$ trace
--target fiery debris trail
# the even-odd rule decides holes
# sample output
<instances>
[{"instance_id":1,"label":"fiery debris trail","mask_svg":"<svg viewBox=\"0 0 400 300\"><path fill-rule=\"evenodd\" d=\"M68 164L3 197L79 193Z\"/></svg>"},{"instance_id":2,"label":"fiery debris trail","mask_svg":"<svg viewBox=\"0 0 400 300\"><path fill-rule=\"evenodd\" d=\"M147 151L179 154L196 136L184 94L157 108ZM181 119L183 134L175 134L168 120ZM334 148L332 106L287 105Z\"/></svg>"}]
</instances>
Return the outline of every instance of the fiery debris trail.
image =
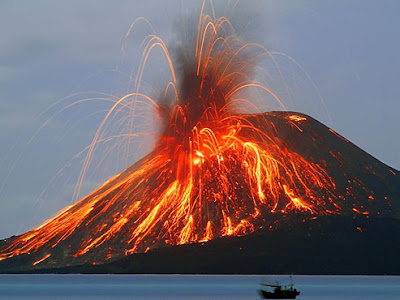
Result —
<instances>
[{"instance_id":1,"label":"fiery debris trail","mask_svg":"<svg viewBox=\"0 0 400 300\"><path fill-rule=\"evenodd\" d=\"M344 201L357 190L364 189L367 194L371 194L360 181L349 184L349 190L343 194L338 192L336 184L326 169L326 161L313 159L296 152L296 139L289 140L281 134L289 129L301 135L310 125L308 117L296 113L238 114L234 108L241 102L252 102L251 98L244 99L249 89L261 91L282 105L280 99L264 84L252 80L258 59L270 53L258 44L245 44L237 36L230 22L225 17L215 19L201 12L193 47L179 49L179 67L178 80L167 48L161 39L155 36L148 37L137 79L138 87L150 51L155 47L162 48L168 60L173 80L165 88L164 98L157 102L137 90L115 102L97 132L83 169L80 182L88 166L93 148L100 137L103 126L113 111L130 104L127 99L149 101L158 108L160 115L166 120L166 126L155 149L138 163L110 179L102 186L39 227L9 241L0 251L0 260L5 260L22 254L31 254L34 258L32 265L37 266L57 264L61 261L71 264L95 261L99 263L131 253L145 252L154 247L207 241L214 238L232 235L245 235L269 224L275 214L286 214L302 212L312 217L319 214L369 213L366 206L356 202ZM336 161L340 161L339 154L331 152Z\"/></svg>"}]
</instances>

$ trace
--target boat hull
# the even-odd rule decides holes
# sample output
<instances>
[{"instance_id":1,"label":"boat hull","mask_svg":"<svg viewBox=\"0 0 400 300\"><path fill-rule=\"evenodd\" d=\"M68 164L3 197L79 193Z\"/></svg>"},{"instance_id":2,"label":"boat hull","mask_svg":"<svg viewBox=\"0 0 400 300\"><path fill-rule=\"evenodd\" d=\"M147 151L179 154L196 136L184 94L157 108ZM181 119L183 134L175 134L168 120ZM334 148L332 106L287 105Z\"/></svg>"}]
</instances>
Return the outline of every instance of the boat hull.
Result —
<instances>
[{"instance_id":1,"label":"boat hull","mask_svg":"<svg viewBox=\"0 0 400 300\"><path fill-rule=\"evenodd\" d=\"M264 299L295 299L300 293L300 292L296 290L288 291L284 291L282 290L278 292L270 292L262 290L259 290L260 296Z\"/></svg>"}]
</instances>

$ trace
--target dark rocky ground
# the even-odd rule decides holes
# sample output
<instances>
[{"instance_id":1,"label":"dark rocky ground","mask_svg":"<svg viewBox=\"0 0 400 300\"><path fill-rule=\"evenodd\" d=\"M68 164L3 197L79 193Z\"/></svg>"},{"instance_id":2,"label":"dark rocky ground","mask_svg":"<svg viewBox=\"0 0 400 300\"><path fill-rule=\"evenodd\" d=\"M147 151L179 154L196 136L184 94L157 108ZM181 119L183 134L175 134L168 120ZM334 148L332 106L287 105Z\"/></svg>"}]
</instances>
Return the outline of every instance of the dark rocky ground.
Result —
<instances>
[{"instance_id":1,"label":"dark rocky ground","mask_svg":"<svg viewBox=\"0 0 400 300\"><path fill-rule=\"evenodd\" d=\"M10 265L8 270L7 265L2 266L1 272L56 273L116 273L203 274L347 274L375 274L400 275L400 221L392 218L369 218L362 216L353 217L325 216L312 220L304 220L300 218L293 220L281 219L277 228L271 231L263 229L250 235L239 237L227 237L200 244L193 244L156 249L144 254L135 254L101 265L86 264L69 267L33 270L27 270L23 268L16 270Z\"/></svg>"}]
</instances>

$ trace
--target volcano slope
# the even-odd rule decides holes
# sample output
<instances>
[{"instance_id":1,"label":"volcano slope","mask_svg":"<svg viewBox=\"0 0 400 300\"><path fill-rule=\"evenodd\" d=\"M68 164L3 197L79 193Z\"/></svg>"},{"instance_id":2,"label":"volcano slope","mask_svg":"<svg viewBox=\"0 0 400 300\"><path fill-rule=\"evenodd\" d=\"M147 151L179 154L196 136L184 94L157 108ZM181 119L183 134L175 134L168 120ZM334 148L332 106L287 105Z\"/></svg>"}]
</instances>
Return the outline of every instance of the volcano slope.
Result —
<instances>
[{"instance_id":1,"label":"volcano slope","mask_svg":"<svg viewBox=\"0 0 400 300\"><path fill-rule=\"evenodd\" d=\"M272 179L275 186L271 186L266 177L256 177L263 172L262 168L249 169L246 164L253 156L238 157L230 153L233 145L219 152L220 157L199 154L190 160L193 166L201 165L201 176L191 169L170 168L171 160L161 160L160 147L126 170L110 179L100 188L37 228L22 235L0 241L0 271L5 272L90 272L139 273L284 273L398 274L400 269L398 257L400 225L400 179L398 171L383 164L326 126L304 114L289 112L270 112L263 114L240 116L242 124L250 123L264 135L252 136L252 140L268 136L267 141L260 141L256 145L274 144L292 156L280 152L291 166L278 162L279 169ZM189 172L194 174L189 182L192 190L176 185L180 177ZM252 135L244 125L236 135L237 139ZM208 174L208 170L221 170L222 166L230 169L225 177L216 172ZM154 162L163 166L154 171ZM233 190L227 180L237 185ZM188 208L180 207L188 201ZM181 208L186 214L181 219ZM256 154L263 153L261 146ZM301 157L297 161L291 157ZM313 177L313 169L317 175Z\"/></svg>"}]
</instances>

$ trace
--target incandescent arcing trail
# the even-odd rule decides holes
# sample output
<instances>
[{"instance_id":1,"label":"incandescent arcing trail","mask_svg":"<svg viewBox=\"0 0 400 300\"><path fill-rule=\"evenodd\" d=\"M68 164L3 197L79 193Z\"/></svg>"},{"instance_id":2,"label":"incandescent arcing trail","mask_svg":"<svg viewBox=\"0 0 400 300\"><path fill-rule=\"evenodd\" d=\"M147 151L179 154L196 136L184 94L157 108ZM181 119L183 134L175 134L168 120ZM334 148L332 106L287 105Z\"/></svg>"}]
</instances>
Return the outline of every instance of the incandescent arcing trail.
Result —
<instances>
[{"instance_id":1,"label":"incandescent arcing trail","mask_svg":"<svg viewBox=\"0 0 400 300\"><path fill-rule=\"evenodd\" d=\"M179 83L175 79L175 71L171 62L170 67L173 80L166 87L157 107L166 123L163 133L155 149L138 163L110 179L95 191L34 230L9 240L0 248L0 260L16 259L20 255L29 255L30 264L36 267L91 262L102 263L109 259L158 247L205 241L223 236L244 235L271 224L274 220L274 214L289 214L301 212L310 217L323 214L390 214L390 200L379 194L377 199L372 189L355 176L344 174L338 185L332 173L341 169L345 161L340 152L330 151L330 160L311 155L297 149L324 145L324 137L312 132L313 120L303 114L281 112L253 115L236 114L234 108L242 102L252 102L245 90L254 89L262 91L280 103L279 98L264 84L252 80L258 59L270 53L258 44L245 44L238 37L227 18L214 19L201 13L192 49L186 47L179 49ZM170 62L169 53L164 43L158 37L150 36L145 47L144 62L137 76L139 84L149 52L155 47L161 47ZM135 91L116 102L95 136L94 145L104 123L111 112L130 99L153 100ZM333 131L322 133L342 140ZM374 166L369 166L372 176L378 176ZM390 170L394 177L396 171Z\"/></svg>"}]
</instances>

